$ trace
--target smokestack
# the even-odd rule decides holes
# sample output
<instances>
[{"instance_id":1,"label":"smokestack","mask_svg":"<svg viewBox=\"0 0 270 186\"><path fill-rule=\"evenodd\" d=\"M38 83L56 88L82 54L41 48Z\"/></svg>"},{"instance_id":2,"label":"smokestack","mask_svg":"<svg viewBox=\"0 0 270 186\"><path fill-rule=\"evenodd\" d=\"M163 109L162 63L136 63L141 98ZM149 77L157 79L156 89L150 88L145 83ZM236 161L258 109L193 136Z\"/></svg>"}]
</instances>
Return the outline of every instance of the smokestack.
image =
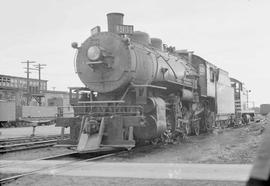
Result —
<instances>
[{"instance_id":1,"label":"smokestack","mask_svg":"<svg viewBox=\"0 0 270 186\"><path fill-rule=\"evenodd\" d=\"M116 25L123 25L123 20L124 14L120 13L109 13L107 14L108 28L108 32L111 32L116 33Z\"/></svg>"}]
</instances>

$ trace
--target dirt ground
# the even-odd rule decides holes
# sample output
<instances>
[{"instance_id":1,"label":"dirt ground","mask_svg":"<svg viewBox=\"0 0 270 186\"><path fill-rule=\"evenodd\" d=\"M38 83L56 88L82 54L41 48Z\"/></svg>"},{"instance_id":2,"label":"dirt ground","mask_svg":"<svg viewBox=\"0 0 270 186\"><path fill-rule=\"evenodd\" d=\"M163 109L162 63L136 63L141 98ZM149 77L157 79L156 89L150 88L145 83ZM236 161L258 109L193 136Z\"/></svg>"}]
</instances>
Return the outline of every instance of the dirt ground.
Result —
<instances>
[{"instance_id":1,"label":"dirt ground","mask_svg":"<svg viewBox=\"0 0 270 186\"><path fill-rule=\"evenodd\" d=\"M152 149L146 149L135 151L127 155L124 155L119 157L115 157L104 160L105 161L110 161L141 162L148 162L155 163L153 162L165 163L169 162L170 163L252 163L256 155L257 148L261 141L263 135L261 135L266 127L269 127L263 122L259 123L254 123L250 125L244 127L238 128L226 128L223 132L217 131L212 134L203 134L199 136L190 136L188 140L183 141L178 144L173 144L158 146Z\"/></svg>"},{"instance_id":2,"label":"dirt ground","mask_svg":"<svg viewBox=\"0 0 270 186\"><path fill-rule=\"evenodd\" d=\"M147 148L132 151L127 155L123 155L106 159L101 161L131 162L150 163L201 163L239 163L248 164L253 163L264 132L265 128L269 128L268 120L257 123L255 123L239 128L229 128L222 131L216 131L212 134L204 134L200 136L192 136L187 140L177 144L160 145L150 149L145 149ZM168 180L140 179L116 178L86 177L74 177L39 175L30 175L32 176L23 177L6 185L67 185L65 186L74 185L192 185L219 185L223 186L228 185L246 185L242 182L203 181ZM0 157L2 159L28 159L45 156L45 152L51 155L48 151L58 154L62 149L57 152L52 148L48 148L40 150L36 149L37 153L23 152L11 155L5 154Z\"/></svg>"}]
</instances>

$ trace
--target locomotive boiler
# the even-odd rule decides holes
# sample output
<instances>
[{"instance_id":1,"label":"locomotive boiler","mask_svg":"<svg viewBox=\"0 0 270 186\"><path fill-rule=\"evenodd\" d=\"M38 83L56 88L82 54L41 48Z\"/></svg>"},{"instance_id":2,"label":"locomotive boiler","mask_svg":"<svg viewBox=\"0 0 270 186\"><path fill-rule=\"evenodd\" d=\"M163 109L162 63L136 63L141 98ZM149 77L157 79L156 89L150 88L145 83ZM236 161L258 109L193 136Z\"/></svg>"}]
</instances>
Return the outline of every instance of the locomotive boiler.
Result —
<instances>
[{"instance_id":1,"label":"locomotive boiler","mask_svg":"<svg viewBox=\"0 0 270 186\"><path fill-rule=\"evenodd\" d=\"M80 45L74 42L71 46L77 50L75 62L76 72L86 87L80 88L74 87L70 89L70 100L75 112L75 118L57 118L57 126L70 127L70 140L65 142L76 146L78 151L85 152L98 149L115 148L132 148L138 143L146 141L165 140L174 140L180 137L184 137L192 133L197 135L202 131L211 130L215 122L218 107L217 100L219 82L218 79L228 78L228 74L220 72L218 68L201 58L186 50L176 50L163 44L161 39L155 38L150 38L148 34L140 31L133 31L133 25L123 25L123 13L108 13L107 17L108 21L108 32L101 32L99 26L92 29L92 35ZM220 115L220 121L229 121L228 114L234 113L234 107L230 105L230 109ZM230 92L234 91L226 81L221 86Z\"/></svg>"}]
</instances>

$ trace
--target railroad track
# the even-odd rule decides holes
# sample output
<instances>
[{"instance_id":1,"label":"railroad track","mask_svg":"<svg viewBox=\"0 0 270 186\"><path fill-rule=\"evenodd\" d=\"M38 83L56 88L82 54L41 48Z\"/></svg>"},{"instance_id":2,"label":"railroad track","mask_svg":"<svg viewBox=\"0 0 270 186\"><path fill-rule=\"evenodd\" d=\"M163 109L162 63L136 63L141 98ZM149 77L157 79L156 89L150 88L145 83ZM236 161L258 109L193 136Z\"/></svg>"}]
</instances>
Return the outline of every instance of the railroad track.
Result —
<instances>
[{"instance_id":1,"label":"railroad track","mask_svg":"<svg viewBox=\"0 0 270 186\"><path fill-rule=\"evenodd\" d=\"M121 150L116 150L107 152L107 153L104 151L100 153L100 152L91 153L85 154L83 155L76 152L69 153L52 156L39 159L37 160L61 160L59 159L65 160L71 157L68 162L57 165L51 165L36 170L30 171L26 173L19 174L1 179L0 181L0 185L6 183L7 183L22 177L38 173L38 172L45 171L56 170L61 168L65 168L71 166L76 166L77 163L92 161L94 161L102 159L113 156L114 156L129 152L127 150L119 149ZM7 164L0 167L1 168L6 167L4 166L8 166L11 164ZM38 161L36 160L30 160L26 162L34 161Z\"/></svg>"},{"instance_id":2,"label":"railroad track","mask_svg":"<svg viewBox=\"0 0 270 186\"><path fill-rule=\"evenodd\" d=\"M0 153L4 153L17 151L30 149L46 147L55 145L58 142L56 141L62 137L58 135L51 135L53 136L39 137L31 137L13 138L1 139L0 142Z\"/></svg>"}]
</instances>

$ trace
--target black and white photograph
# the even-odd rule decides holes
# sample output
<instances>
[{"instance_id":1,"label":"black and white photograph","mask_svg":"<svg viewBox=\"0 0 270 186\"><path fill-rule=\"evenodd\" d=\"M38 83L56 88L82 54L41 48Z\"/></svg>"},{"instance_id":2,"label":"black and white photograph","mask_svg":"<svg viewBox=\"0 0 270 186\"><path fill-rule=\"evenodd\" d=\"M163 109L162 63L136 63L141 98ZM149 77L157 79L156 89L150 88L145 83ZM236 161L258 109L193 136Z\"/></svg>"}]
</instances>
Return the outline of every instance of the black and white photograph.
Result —
<instances>
[{"instance_id":1,"label":"black and white photograph","mask_svg":"<svg viewBox=\"0 0 270 186\"><path fill-rule=\"evenodd\" d=\"M270 1L264 0L114 0L0 0L0 185L13 186L171 186L265 186L270 185L270 92L270 60L268 55L270 51Z\"/></svg>"}]
</instances>

